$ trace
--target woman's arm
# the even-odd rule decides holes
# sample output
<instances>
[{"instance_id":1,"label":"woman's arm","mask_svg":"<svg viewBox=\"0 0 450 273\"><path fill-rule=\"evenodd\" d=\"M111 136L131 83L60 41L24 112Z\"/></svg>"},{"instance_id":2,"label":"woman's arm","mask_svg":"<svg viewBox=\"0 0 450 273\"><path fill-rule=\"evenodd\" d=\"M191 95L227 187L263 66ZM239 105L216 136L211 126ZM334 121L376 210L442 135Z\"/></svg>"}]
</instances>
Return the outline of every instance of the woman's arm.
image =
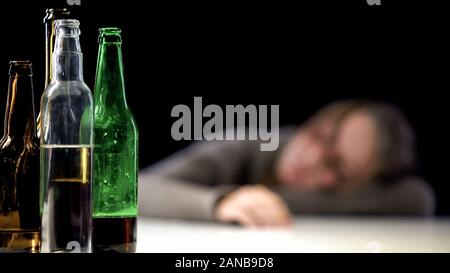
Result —
<instances>
[{"instance_id":1,"label":"woman's arm","mask_svg":"<svg viewBox=\"0 0 450 273\"><path fill-rule=\"evenodd\" d=\"M247 141L207 141L196 143L158 163L141 171L139 175L139 200L140 214L146 216L153 216L205 220L212 220L214 207L218 199L247 181L251 169L255 162L250 165L250 158L260 150L255 150L258 144Z\"/></svg>"}]
</instances>

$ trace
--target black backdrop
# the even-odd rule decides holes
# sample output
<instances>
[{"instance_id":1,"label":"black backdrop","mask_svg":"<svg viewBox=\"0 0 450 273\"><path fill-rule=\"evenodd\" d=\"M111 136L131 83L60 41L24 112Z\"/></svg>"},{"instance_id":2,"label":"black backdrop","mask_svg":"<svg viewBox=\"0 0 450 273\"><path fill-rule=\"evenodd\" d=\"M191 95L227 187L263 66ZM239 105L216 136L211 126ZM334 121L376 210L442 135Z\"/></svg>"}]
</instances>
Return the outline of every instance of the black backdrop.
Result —
<instances>
[{"instance_id":1,"label":"black backdrop","mask_svg":"<svg viewBox=\"0 0 450 273\"><path fill-rule=\"evenodd\" d=\"M203 96L203 104L280 104L280 124L300 123L325 103L342 98L357 97L387 101L395 104L403 110L417 132L419 157L421 162L420 172L432 185L438 194L438 214L450 214L449 187L447 165L449 149L447 90L449 44L439 7L433 7L430 1L383 1L380 7L366 5L366 0L318 1L303 1L297 6L292 6L258 3L248 4L223 2L209 3L176 3L142 6L142 1L129 1L81 0L81 6L71 6L73 17L81 21L81 39L84 56L84 73L87 84L93 89L97 51L97 28L105 26L117 26L123 29L123 51L128 102L136 118L140 132L140 167L144 167L185 146L189 142L177 142L171 139L170 129L174 119L169 116L172 107L180 103L192 105L194 96ZM6 97L8 61L12 59L28 59L33 60L35 92L38 99L43 90L44 72L44 26L42 22L46 8L67 6L66 1L17 1L2 2L0 17L1 34L0 75L0 113L3 117Z\"/></svg>"}]
</instances>

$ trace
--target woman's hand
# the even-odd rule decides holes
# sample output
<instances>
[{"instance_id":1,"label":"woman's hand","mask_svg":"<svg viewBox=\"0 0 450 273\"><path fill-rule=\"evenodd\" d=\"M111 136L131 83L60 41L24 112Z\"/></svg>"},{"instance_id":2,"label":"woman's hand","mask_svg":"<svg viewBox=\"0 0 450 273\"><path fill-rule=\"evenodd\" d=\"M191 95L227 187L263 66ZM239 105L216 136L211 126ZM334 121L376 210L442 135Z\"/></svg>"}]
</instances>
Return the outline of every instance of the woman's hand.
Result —
<instances>
[{"instance_id":1,"label":"woman's hand","mask_svg":"<svg viewBox=\"0 0 450 273\"><path fill-rule=\"evenodd\" d=\"M214 215L215 219L220 222L236 222L244 226L251 227L266 227L289 226L292 222L292 217L287 206L278 194L261 185L252 185L248 186L244 186L232 192L226 196L217 204Z\"/></svg>"}]
</instances>

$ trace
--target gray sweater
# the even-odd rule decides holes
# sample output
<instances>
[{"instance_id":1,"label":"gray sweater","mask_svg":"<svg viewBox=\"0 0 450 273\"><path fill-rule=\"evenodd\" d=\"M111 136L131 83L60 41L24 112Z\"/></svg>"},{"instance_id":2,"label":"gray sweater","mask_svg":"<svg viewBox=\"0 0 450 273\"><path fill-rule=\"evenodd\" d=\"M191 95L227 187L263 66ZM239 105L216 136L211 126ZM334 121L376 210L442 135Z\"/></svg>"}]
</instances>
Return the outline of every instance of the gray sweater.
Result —
<instances>
[{"instance_id":1,"label":"gray sweater","mask_svg":"<svg viewBox=\"0 0 450 273\"><path fill-rule=\"evenodd\" d=\"M394 183L387 185L373 181L351 192L341 193L326 191L313 192L309 191L295 190L278 185L273 178L273 169L281 150L294 133L293 129L280 130L280 147L274 152L260 152L260 141L203 141L195 143L183 150L160 162L142 170L139 175L139 203L140 215L202 220L213 220L213 213L215 205L220 198L240 186L250 184L264 184L280 195L294 214L366 214L389 215L431 215L434 211L435 203L433 191L428 184L420 178L415 176L406 177Z\"/></svg>"}]
</instances>

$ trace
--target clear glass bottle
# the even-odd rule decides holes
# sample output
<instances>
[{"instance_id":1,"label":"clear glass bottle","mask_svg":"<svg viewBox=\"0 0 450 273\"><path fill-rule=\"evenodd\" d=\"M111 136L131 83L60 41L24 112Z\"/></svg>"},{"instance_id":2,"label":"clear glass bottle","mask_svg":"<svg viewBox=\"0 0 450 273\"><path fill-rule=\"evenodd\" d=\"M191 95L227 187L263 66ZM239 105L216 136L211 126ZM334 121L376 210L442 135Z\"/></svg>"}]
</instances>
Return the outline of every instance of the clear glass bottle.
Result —
<instances>
[{"instance_id":1,"label":"clear glass bottle","mask_svg":"<svg viewBox=\"0 0 450 273\"><path fill-rule=\"evenodd\" d=\"M117 28L100 28L99 47L94 95L95 95L95 108L94 127L95 137L93 197L94 202L93 215L93 246L94 252L108 251L113 252L135 252L136 248L137 214L138 214L137 201L138 141L138 132L135 120L127 104L126 98L122 57L122 47L121 30Z\"/></svg>"},{"instance_id":2,"label":"clear glass bottle","mask_svg":"<svg viewBox=\"0 0 450 273\"><path fill-rule=\"evenodd\" d=\"M42 97L41 106L42 129L41 134L41 180L42 230L43 250L51 252L91 252L92 212L91 198L92 184L93 116L93 101L91 92L83 80L82 63L82 56L79 39L80 31L78 21L71 19L55 20L56 37L55 42L55 49L52 56L52 79Z\"/></svg>"},{"instance_id":3,"label":"clear glass bottle","mask_svg":"<svg viewBox=\"0 0 450 273\"><path fill-rule=\"evenodd\" d=\"M40 230L39 189L39 141L36 135L34 100L33 90L31 61L10 61L8 97L5 115L4 134L0 142L0 252L40 252Z\"/></svg>"}]
</instances>

